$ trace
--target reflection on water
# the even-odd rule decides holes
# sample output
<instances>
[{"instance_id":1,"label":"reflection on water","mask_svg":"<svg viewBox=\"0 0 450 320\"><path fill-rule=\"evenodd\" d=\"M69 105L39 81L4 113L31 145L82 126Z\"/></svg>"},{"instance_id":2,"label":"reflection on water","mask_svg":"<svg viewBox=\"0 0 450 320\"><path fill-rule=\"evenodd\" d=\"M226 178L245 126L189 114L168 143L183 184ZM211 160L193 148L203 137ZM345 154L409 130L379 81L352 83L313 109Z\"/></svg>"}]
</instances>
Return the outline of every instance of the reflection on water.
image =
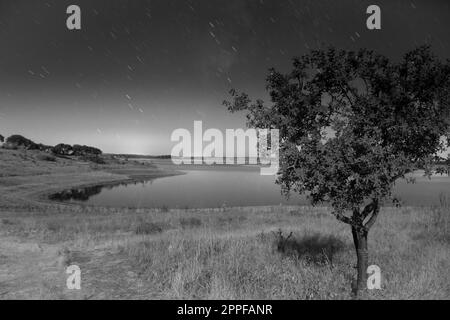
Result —
<instances>
[{"instance_id":1,"label":"reflection on water","mask_svg":"<svg viewBox=\"0 0 450 320\"><path fill-rule=\"evenodd\" d=\"M249 206L291 204L307 204L306 198L295 194L289 200L282 196L280 191L280 187L274 183L276 177L270 176L261 176L258 167L247 171L237 167L236 170L196 170L186 171L185 175L172 176L130 184L125 183L118 185L113 185L82 188L77 188L65 191L52 196L52 200L65 201L82 201L90 205L126 207L181 208L206 208L228 206Z\"/></svg>"},{"instance_id":2,"label":"reflection on water","mask_svg":"<svg viewBox=\"0 0 450 320\"><path fill-rule=\"evenodd\" d=\"M125 207L182 208L204 208L228 206L253 206L286 204L295 205L309 204L307 197L293 194L288 200L280 194L280 187L274 183L275 178L271 176L261 176L258 170L238 170L196 170L186 171L186 175L173 176L147 181L101 186L94 186L70 189L51 196L50 199L60 201L83 202L90 205ZM450 196L450 177L435 177L431 180L419 177L414 184L409 184L404 181L398 181L394 190L393 195L399 200L402 205L424 206L433 205L439 205L442 195Z\"/></svg>"},{"instance_id":3,"label":"reflection on water","mask_svg":"<svg viewBox=\"0 0 450 320\"><path fill-rule=\"evenodd\" d=\"M105 186L93 186L89 187L74 189L66 190L49 196L49 199L55 201L70 201L74 200L79 201L88 201L91 196L98 194L105 188L108 188Z\"/></svg>"},{"instance_id":4,"label":"reflection on water","mask_svg":"<svg viewBox=\"0 0 450 320\"><path fill-rule=\"evenodd\" d=\"M125 182L115 183L103 185L97 185L70 189L66 190L50 195L49 199L53 201L79 201L83 202L88 201L91 197L101 193L102 191L109 190L122 186L124 187L128 187L132 185L143 185L147 183L152 183L153 179L151 180L145 180Z\"/></svg>"}]
</instances>

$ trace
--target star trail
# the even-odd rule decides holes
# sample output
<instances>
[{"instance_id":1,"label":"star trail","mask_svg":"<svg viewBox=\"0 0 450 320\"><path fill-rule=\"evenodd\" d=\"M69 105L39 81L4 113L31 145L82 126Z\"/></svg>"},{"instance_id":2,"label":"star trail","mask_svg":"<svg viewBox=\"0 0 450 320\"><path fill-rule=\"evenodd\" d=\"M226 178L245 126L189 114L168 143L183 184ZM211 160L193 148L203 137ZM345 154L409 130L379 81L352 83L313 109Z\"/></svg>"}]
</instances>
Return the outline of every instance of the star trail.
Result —
<instances>
[{"instance_id":1,"label":"star trail","mask_svg":"<svg viewBox=\"0 0 450 320\"><path fill-rule=\"evenodd\" d=\"M175 128L192 126L193 120L202 120L208 127L225 128L243 127L244 120L235 115L230 115L222 105L229 89L235 87L247 91L255 98L267 98L264 87L267 70L272 67L288 72L293 57L305 53L309 50L330 45L347 49L370 48L395 59L418 44L429 43L442 59L450 56L450 9L448 1L377 1L382 13L382 30L368 30L366 26L366 9L373 1L346 1L267 0L249 1L235 0L192 0L120 1L0 0L0 133L5 136L16 133L28 136L39 142L53 145L61 142L96 145L107 152L157 154L171 153L170 134ZM81 8L82 29L70 31L66 27L67 7L73 3Z\"/></svg>"}]
</instances>

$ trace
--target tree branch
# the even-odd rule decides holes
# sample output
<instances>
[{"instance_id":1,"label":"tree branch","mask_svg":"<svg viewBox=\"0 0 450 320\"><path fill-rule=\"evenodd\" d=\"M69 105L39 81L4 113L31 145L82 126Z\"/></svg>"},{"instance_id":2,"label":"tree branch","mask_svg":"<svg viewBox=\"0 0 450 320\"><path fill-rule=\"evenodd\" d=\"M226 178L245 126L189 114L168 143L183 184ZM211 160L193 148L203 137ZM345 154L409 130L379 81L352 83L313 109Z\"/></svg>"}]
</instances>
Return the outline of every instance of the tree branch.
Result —
<instances>
[{"instance_id":1,"label":"tree branch","mask_svg":"<svg viewBox=\"0 0 450 320\"><path fill-rule=\"evenodd\" d=\"M366 206L361 214L362 220L363 222L367 217L370 213L371 213L377 208L378 204L378 199L373 199L371 203Z\"/></svg>"},{"instance_id":2,"label":"tree branch","mask_svg":"<svg viewBox=\"0 0 450 320\"><path fill-rule=\"evenodd\" d=\"M353 227L359 231L365 231L365 227L363 225L359 224L354 220L351 218L346 216L339 212L333 212L333 214L336 218L336 219Z\"/></svg>"},{"instance_id":3,"label":"tree branch","mask_svg":"<svg viewBox=\"0 0 450 320\"><path fill-rule=\"evenodd\" d=\"M370 94L369 86L367 80L366 81L365 77L361 77L361 78L363 81L365 85L366 89L366 96L369 96Z\"/></svg>"},{"instance_id":4,"label":"tree branch","mask_svg":"<svg viewBox=\"0 0 450 320\"><path fill-rule=\"evenodd\" d=\"M394 182L398 179L403 177L405 175L414 171L414 169L408 169L403 172L396 175L391 178L391 181Z\"/></svg>"},{"instance_id":5,"label":"tree branch","mask_svg":"<svg viewBox=\"0 0 450 320\"><path fill-rule=\"evenodd\" d=\"M380 209L377 198L374 202L375 204L375 206L372 212L372 214L368 221L364 224L364 227L367 231L371 229L371 228L374 224L375 223L379 213Z\"/></svg>"}]
</instances>

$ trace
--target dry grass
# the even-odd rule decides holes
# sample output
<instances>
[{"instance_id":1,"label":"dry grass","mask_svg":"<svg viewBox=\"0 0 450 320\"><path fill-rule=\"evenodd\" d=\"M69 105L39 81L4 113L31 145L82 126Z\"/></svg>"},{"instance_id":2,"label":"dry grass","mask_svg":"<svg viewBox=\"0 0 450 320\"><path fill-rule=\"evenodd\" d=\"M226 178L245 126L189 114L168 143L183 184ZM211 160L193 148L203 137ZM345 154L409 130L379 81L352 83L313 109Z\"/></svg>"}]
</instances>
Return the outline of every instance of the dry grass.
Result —
<instances>
[{"instance_id":1,"label":"dry grass","mask_svg":"<svg viewBox=\"0 0 450 320\"><path fill-rule=\"evenodd\" d=\"M37 215L8 215L1 220L3 233L38 243L67 248L68 252L78 252L86 258L79 265L88 274L84 284L92 297L103 291L108 293L105 297L126 298L210 299L351 299L351 283L354 276L354 252L348 228L334 220L326 208L301 207L296 209L281 207L267 208L231 209L221 212L194 211L158 212L129 209L126 213L108 212L108 208L94 209L89 213L64 213L61 207L55 212ZM378 265L382 271L382 290L369 292L362 298L377 299L448 299L450 295L450 244L448 236L449 209L444 207L432 208L385 208L370 237L370 263ZM285 239L291 231L293 237ZM134 292L138 285L140 292Z\"/></svg>"}]
</instances>

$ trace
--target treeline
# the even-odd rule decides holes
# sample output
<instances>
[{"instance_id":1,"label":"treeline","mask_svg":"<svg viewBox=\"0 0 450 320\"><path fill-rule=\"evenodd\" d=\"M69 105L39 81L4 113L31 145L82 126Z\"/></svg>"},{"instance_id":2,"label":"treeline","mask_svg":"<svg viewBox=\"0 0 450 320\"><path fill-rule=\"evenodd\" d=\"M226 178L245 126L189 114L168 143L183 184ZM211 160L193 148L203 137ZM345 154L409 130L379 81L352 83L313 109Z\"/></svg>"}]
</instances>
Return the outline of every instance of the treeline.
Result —
<instances>
[{"instance_id":1,"label":"treeline","mask_svg":"<svg viewBox=\"0 0 450 320\"><path fill-rule=\"evenodd\" d=\"M82 145L77 145L77 144L72 146L67 144L58 144L51 149L54 154L71 156L72 155L76 156L97 155L101 155L102 151L99 149L94 147Z\"/></svg>"},{"instance_id":2,"label":"treeline","mask_svg":"<svg viewBox=\"0 0 450 320\"><path fill-rule=\"evenodd\" d=\"M35 142L20 135L13 135L9 137L5 140L3 136L0 135L0 141L4 143L2 147L6 149L14 149L37 150L50 153L59 156L76 156L80 157L87 158L87 160L98 162L95 158L99 158L102 153L100 149L94 147L82 145L71 145L62 143L55 146L50 146Z\"/></svg>"},{"instance_id":3,"label":"treeline","mask_svg":"<svg viewBox=\"0 0 450 320\"><path fill-rule=\"evenodd\" d=\"M43 151L50 152L53 147L51 146L36 143L31 140L24 137L20 135L13 135L1 142L4 142L3 148L8 149L17 149L22 148L28 150L39 150Z\"/></svg>"}]
</instances>

